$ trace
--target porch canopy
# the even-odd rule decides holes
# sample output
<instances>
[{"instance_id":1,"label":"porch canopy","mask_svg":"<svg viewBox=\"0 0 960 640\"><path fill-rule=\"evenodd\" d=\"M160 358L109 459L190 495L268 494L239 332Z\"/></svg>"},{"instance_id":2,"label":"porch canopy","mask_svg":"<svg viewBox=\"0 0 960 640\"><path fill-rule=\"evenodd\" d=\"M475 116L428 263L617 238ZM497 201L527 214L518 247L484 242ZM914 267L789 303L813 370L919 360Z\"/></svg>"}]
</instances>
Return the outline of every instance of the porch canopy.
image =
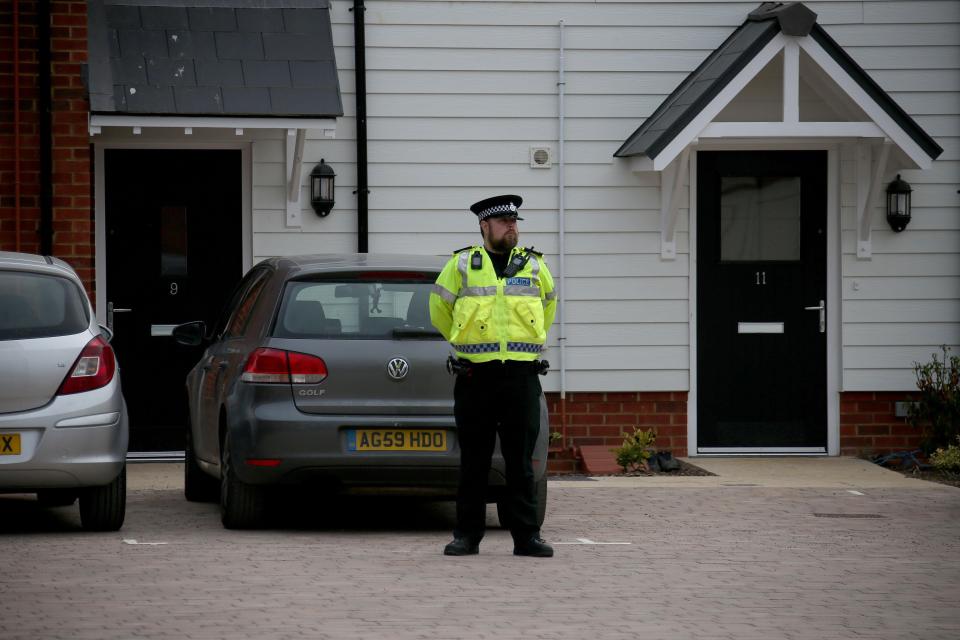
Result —
<instances>
[{"instance_id":1,"label":"porch canopy","mask_svg":"<svg viewBox=\"0 0 960 640\"><path fill-rule=\"evenodd\" d=\"M846 139L858 141L858 162L863 173L858 201L858 256L870 257L870 221L880 184L887 172L899 169L927 169L943 150L816 22L816 14L800 2L783 3L765 2L749 14L745 22L699 65L615 152L614 157L628 158L634 172L661 171L661 257L675 258L674 233L680 190L685 182L691 145L707 140L796 142Z\"/></svg>"},{"instance_id":2,"label":"porch canopy","mask_svg":"<svg viewBox=\"0 0 960 640\"><path fill-rule=\"evenodd\" d=\"M89 135L99 135L104 127L127 127L135 135L148 128L180 129L186 136L198 129L232 130L239 136L246 129L286 129L287 137L288 218L293 214L298 225L303 146L308 129L318 132L323 137L335 137L336 118L343 113L332 39L328 0L278 0L269 4L256 0L90 0L88 7L88 40L90 117Z\"/></svg>"}]
</instances>

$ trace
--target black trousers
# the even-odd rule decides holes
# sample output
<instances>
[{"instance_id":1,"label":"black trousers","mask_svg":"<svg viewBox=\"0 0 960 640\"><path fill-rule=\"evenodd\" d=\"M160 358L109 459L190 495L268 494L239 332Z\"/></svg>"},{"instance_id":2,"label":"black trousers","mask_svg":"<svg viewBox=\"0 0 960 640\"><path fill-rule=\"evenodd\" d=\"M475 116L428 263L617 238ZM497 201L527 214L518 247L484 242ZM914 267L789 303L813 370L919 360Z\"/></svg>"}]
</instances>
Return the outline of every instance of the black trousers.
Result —
<instances>
[{"instance_id":1,"label":"black trousers","mask_svg":"<svg viewBox=\"0 0 960 640\"><path fill-rule=\"evenodd\" d=\"M484 534L488 479L496 437L500 437L501 451L505 461L507 487L504 499L512 536L515 541L524 541L539 531L532 456L540 427L540 409L541 385L533 364L508 361L473 365L469 374L457 376L454 393L456 422L461 453L460 478L457 501L457 525L453 535L479 542Z\"/></svg>"}]
</instances>

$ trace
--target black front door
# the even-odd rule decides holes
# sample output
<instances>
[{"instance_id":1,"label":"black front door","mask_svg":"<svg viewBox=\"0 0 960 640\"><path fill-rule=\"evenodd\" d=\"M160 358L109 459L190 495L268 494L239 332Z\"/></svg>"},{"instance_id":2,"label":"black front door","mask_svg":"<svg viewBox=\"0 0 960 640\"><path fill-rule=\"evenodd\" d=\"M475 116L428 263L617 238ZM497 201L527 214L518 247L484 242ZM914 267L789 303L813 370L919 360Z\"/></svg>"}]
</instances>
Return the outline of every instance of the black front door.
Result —
<instances>
[{"instance_id":1,"label":"black front door","mask_svg":"<svg viewBox=\"0 0 960 640\"><path fill-rule=\"evenodd\" d=\"M122 384L130 419L130 451L182 451L187 412L184 384L186 374L202 355L202 349L180 346L169 335L174 325L194 320L213 322L242 273L241 219L242 197L241 151L230 150L112 150L105 150L106 295L115 333L113 342L122 371Z\"/></svg>"},{"instance_id":2,"label":"black front door","mask_svg":"<svg viewBox=\"0 0 960 640\"><path fill-rule=\"evenodd\" d=\"M827 451L826 389L826 195L827 153L822 151L742 152L699 152L697 162L698 394L697 443L700 453L714 449Z\"/></svg>"}]
</instances>

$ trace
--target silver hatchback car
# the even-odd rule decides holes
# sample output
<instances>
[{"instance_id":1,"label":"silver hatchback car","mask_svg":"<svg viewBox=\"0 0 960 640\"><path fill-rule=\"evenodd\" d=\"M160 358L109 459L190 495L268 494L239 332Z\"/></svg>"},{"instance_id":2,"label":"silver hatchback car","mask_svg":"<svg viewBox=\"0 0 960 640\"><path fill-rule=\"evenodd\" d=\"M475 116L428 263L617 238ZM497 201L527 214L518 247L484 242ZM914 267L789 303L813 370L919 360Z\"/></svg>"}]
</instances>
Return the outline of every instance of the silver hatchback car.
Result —
<instances>
[{"instance_id":1,"label":"silver hatchback car","mask_svg":"<svg viewBox=\"0 0 960 640\"><path fill-rule=\"evenodd\" d=\"M222 522L228 529L261 525L271 488L286 485L313 485L322 496L337 492L387 493L454 498L459 476L459 452L453 410L453 377L445 370L450 347L429 322L429 293L444 262L441 258L358 254L338 256L305 256L270 259L255 266L240 283L218 325L209 330L201 321L176 327L174 337L183 344L208 344L205 354L186 379L191 427L187 430L185 492L188 500L220 499ZM542 522L546 501L546 459L548 436L546 402L542 398L540 435L533 455ZM505 483L505 464L496 450L489 479L489 502L497 502Z\"/></svg>"},{"instance_id":2,"label":"silver hatchback car","mask_svg":"<svg viewBox=\"0 0 960 640\"><path fill-rule=\"evenodd\" d=\"M89 530L118 530L124 522L126 497L125 461L128 442L128 423L116 360L107 332L98 326L91 304L75 271L60 259L21 253L0 252L0 493L36 493L41 503L50 506L68 506L79 500L82 526Z\"/></svg>"}]
</instances>

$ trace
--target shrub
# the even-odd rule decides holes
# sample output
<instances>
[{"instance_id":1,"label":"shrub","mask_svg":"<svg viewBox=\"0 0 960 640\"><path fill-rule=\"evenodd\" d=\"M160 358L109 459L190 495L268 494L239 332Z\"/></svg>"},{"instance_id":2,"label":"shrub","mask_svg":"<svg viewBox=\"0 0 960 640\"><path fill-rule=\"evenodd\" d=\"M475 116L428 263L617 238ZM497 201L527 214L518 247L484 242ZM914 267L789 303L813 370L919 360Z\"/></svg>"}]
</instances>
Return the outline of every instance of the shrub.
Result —
<instances>
[{"instance_id":1,"label":"shrub","mask_svg":"<svg viewBox=\"0 0 960 640\"><path fill-rule=\"evenodd\" d=\"M654 454L653 447L657 436L654 429L644 430L637 428L632 435L626 434L622 445L618 448L612 450L616 456L616 461L626 472L649 469L648 460Z\"/></svg>"},{"instance_id":2,"label":"shrub","mask_svg":"<svg viewBox=\"0 0 960 640\"><path fill-rule=\"evenodd\" d=\"M948 347L942 346L943 359L938 358L936 353L932 354L932 361L927 363L913 363L920 397L909 408L909 418L912 425L923 429L924 438L923 449L928 453L937 448L947 446L960 434L960 356L950 356Z\"/></svg>"},{"instance_id":3,"label":"shrub","mask_svg":"<svg viewBox=\"0 0 960 640\"><path fill-rule=\"evenodd\" d=\"M931 464L938 470L952 472L960 472L960 446L950 445L945 449L939 448L931 455L930 460ZM960 444L960 435L957 440Z\"/></svg>"}]
</instances>

